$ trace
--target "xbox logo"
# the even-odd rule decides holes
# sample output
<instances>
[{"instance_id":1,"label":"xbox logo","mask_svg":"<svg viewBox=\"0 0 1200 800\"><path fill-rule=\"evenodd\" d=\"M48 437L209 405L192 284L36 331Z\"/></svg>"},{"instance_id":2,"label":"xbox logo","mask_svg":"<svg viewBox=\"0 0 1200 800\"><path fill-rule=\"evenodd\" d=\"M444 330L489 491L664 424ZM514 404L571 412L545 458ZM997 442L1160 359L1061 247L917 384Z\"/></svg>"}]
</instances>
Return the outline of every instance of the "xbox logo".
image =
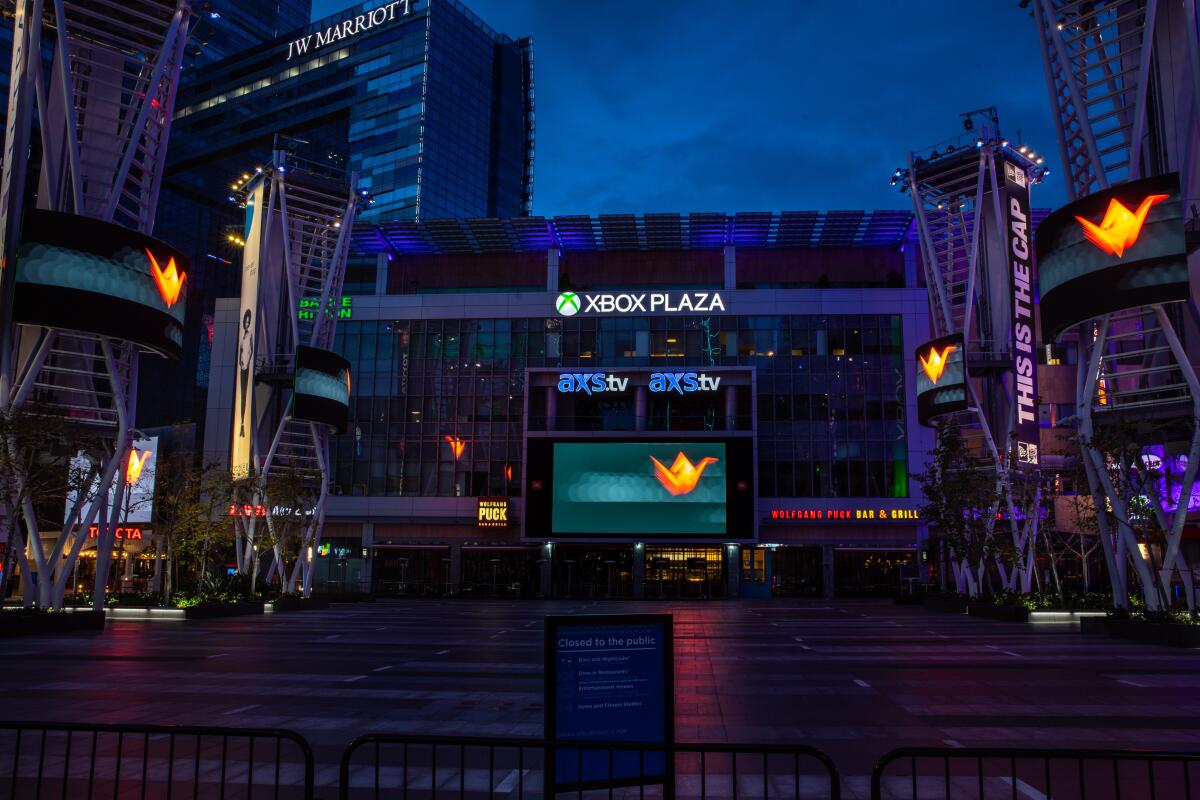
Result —
<instances>
[{"instance_id":1,"label":"xbox logo","mask_svg":"<svg viewBox=\"0 0 1200 800\"><path fill-rule=\"evenodd\" d=\"M564 292L559 294L556 301L556 309L560 315L567 316L572 316L580 310L580 301L577 294L573 292Z\"/></svg>"}]
</instances>

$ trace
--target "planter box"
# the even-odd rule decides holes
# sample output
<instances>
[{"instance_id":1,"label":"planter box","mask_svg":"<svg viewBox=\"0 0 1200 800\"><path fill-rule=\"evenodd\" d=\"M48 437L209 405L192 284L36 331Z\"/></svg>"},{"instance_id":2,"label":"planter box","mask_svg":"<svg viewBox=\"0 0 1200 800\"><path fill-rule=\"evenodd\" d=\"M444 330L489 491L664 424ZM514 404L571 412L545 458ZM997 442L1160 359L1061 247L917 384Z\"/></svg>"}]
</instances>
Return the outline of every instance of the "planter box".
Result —
<instances>
[{"instance_id":1,"label":"planter box","mask_svg":"<svg viewBox=\"0 0 1200 800\"><path fill-rule=\"evenodd\" d=\"M0 613L0 637L44 634L49 635L76 632L99 632L103 630L105 622L105 611L86 610L69 613L27 613L20 611Z\"/></svg>"},{"instance_id":2,"label":"planter box","mask_svg":"<svg viewBox=\"0 0 1200 800\"><path fill-rule=\"evenodd\" d=\"M184 619L207 619L223 617L250 615L261 615L264 611L264 602L260 600L235 603L204 603L184 609Z\"/></svg>"},{"instance_id":3,"label":"planter box","mask_svg":"<svg viewBox=\"0 0 1200 800\"><path fill-rule=\"evenodd\" d=\"M1121 638L1142 643L1191 648L1200 648L1200 626L1170 623L1150 622L1108 617L1097 617L1081 621L1081 630L1086 633L1102 632L1111 637Z\"/></svg>"},{"instance_id":4,"label":"planter box","mask_svg":"<svg viewBox=\"0 0 1200 800\"><path fill-rule=\"evenodd\" d=\"M924 607L930 610L946 613L951 613L962 614L967 612L968 602L965 597L953 595L932 595L924 598L923 603Z\"/></svg>"},{"instance_id":5,"label":"planter box","mask_svg":"<svg viewBox=\"0 0 1200 800\"><path fill-rule=\"evenodd\" d=\"M281 597L272 603L273 610L277 613L282 612L303 611L308 610L321 610L330 608L330 602L328 599L315 597L305 599L294 597Z\"/></svg>"},{"instance_id":6,"label":"planter box","mask_svg":"<svg viewBox=\"0 0 1200 800\"><path fill-rule=\"evenodd\" d=\"M1022 606L999 605L985 602L974 602L967 605L967 613L971 616L981 617L996 620L1010 622L1029 622L1030 610Z\"/></svg>"}]
</instances>

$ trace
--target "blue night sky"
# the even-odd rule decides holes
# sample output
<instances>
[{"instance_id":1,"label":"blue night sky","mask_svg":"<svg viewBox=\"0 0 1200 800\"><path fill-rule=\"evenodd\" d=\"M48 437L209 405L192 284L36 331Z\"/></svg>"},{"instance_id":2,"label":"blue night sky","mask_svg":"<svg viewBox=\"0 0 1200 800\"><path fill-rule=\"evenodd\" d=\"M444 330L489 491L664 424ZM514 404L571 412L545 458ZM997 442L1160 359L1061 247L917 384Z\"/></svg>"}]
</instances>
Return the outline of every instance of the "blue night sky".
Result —
<instances>
[{"instance_id":1,"label":"blue night sky","mask_svg":"<svg viewBox=\"0 0 1200 800\"><path fill-rule=\"evenodd\" d=\"M1065 198L1034 21L1012 0L870 0L860 3L807 0L760 0L745 3L660 0L621 4L567 0L466 0L467 6L500 32L534 37L536 130L534 212L540 214L902 208L909 204L887 181L909 152L961 133L958 112L997 105L1005 136L1028 143L1044 155L1053 173L1034 193L1035 206L1059 206ZM346 0L314 0L314 19L346 8Z\"/></svg>"}]
</instances>

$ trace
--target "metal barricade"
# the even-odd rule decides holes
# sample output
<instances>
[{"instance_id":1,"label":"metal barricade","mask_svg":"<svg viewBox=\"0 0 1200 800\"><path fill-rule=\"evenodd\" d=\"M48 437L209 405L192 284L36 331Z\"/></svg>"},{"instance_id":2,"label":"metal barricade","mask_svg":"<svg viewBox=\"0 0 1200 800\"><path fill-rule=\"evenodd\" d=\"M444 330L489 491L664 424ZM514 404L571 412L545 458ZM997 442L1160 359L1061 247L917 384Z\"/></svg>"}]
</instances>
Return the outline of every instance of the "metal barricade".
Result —
<instances>
[{"instance_id":1,"label":"metal barricade","mask_svg":"<svg viewBox=\"0 0 1200 800\"><path fill-rule=\"evenodd\" d=\"M296 733L286 730L192 726L120 725L23 722L0 724L0 798L11 800L122 798L193 800L220 798L227 800L314 800L314 755L308 742Z\"/></svg>"},{"instance_id":2,"label":"metal barricade","mask_svg":"<svg viewBox=\"0 0 1200 800\"><path fill-rule=\"evenodd\" d=\"M407 800L485 800L565 797L588 798L737 798L840 799L840 776L832 760L819 749L798 745L751 745L698 743L660 744L553 742L540 739L449 737L379 734L367 734L352 741L342 753L339 775L340 800L392 797ZM572 771L578 780L563 777L564 771Z\"/></svg>"},{"instance_id":3,"label":"metal barricade","mask_svg":"<svg viewBox=\"0 0 1200 800\"><path fill-rule=\"evenodd\" d=\"M988 798L1043 798L1058 800L1200 800L1200 753L1181 753L1123 750L1055 749L1026 748L930 748L908 747L890 751L877 762L871 777L871 800L950 800L984 800Z\"/></svg>"}]
</instances>

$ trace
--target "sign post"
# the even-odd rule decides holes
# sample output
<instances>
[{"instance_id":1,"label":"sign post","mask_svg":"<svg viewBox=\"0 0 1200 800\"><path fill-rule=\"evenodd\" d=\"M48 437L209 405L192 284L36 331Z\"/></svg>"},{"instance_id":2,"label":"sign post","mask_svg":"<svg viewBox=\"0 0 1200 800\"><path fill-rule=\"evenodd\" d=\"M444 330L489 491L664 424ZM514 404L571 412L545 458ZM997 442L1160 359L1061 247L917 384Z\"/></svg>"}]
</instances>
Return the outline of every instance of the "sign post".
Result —
<instances>
[{"instance_id":1,"label":"sign post","mask_svg":"<svg viewBox=\"0 0 1200 800\"><path fill-rule=\"evenodd\" d=\"M554 742L570 741L643 744L674 743L673 664L672 616L668 614L635 614L625 615L551 616L545 620L545 738ZM662 784L664 797L674 796L674 765L671 753L656 751L555 747L547 758L547 793L605 787Z\"/></svg>"}]
</instances>

